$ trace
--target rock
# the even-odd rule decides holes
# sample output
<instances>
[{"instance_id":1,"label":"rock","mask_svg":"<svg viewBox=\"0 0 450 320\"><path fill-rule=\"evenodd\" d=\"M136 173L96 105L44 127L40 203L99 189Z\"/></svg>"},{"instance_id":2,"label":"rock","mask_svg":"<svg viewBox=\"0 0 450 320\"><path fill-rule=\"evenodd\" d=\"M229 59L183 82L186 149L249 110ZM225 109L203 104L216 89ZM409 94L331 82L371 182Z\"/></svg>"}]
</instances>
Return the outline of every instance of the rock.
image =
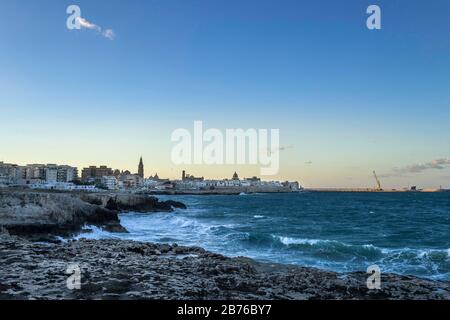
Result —
<instances>
[{"instance_id":1,"label":"rock","mask_svg":"<svg viewBox=\"0 0 450 320\"><path fill-rule=\"evenodd\" d=\"M162 244L160 245L159 246L159 251L162 253L169 253L167 252L171 251L171 246L166 244Z\"/></svg>"},{"instance_id":2,"label":"rock","mask_svg":"<svg viewBox=\"0 0 450 320\"><path fill-rule=\"evenodd\" d=\"M0 228L0 237L9 237L10 235L7 229L2 226Z\"/></svg>"},{"instance_id":3,"label":"rock","mask_svg":"<svg viewBox=\"0 0 450 320\"><path fill-rule=\"evenodd\" d=\"M174 208L187 209L186 205L180 202L171 200L168 200L164 202Z\"/></svg>"},{"instance_id":4,"label":"rock","mask_svg":"<svg viewBox=\"0 0 450 320\"><path fill-rule=\"evenodd\" d=\"M157 212L162 211L169 212L176 208L187 208L183 203L175 201L161 201L153 196L129 194L93 193L73 193L44 191L0 189L0 232L24 236L37 241L56 241L56 236L69 236L80 232L83 226L88 225L98 226L110 232L127 232L125 228L121 226L118 217L118 212Z\"/></svg>"},{"instance_id":5,"label":"rock","mask_svg":"<svg viewBox=\"0 0 450 320\"><path fill-rule=\"evenodd\" d=\"M78 195L67 193L45 192L22 190L17 190L11 191L6 189L0 191L0 229L5 230L10 234L41 239L51 239L57 235L66 236L80 232L83 226L87 224L94 225L118 232L127 232L120 224L118 217L117 212L95 205L82 201Z\"/></svg>"},{"instance_id":6,"label":"rock","mask_svg":"<svg viewBox=\"0 0 450 320\"><path fill-rule=\"evenodd\" d=\"M90 193L88 194L80 194L80 198L88 203L100 205L109 210L121 212L141 212L145 213L150 212L169 212L173 211L173 208L177 208L186 209L186 205L180 202L170 200L166 201L159 201L159 199L153 196L137 194L123 194L119 193L115 194L109 193Z\"/></svg>"}]
</instances>

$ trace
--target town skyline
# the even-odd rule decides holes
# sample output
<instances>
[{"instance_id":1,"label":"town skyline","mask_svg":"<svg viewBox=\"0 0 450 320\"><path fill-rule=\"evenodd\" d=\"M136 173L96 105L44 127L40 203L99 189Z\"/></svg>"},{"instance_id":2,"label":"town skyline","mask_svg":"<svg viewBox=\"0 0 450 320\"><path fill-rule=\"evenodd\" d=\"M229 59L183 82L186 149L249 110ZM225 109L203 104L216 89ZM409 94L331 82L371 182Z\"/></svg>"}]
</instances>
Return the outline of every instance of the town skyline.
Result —
<instances>
[{"instance_id":1,"label":"town skyline","mask_svg":"<svg viewBox=\"0 0 450 320\"><path fill-rule=\"evenodd\" d=\"M30 164L22 165L0 162L0 188L21 188L43 190L77 191L100 192L107 190L114 192L168 193L173 194L233 194L266 192L271 193L286 193L299 192L303 189L297 181L265 181L255 176L241 179L236 171L232 174L231 179L208 179L190 174L183 170L179 179L160 178L156 172L153 176L145 176L143 160L140 156L137 173L133 173L129 170L123 170L113 169L105 165L96 166L92 165L81 169L64 164Z\"/></svg>"},{"instance_id":2,"label":"town skyline","mask_svg":"<svg viewBox=\"0 0 450 320\"><path fill-rule=\"evenodd\" d=\"M106 163L96 164L92 164L85 166L77 166L69 163L43 162L32 162L16 163L0 160L0 165L12 165L20 167L33 166L68 166L77 169L77 177L82 179L82 174L81 174L84 170L95 169L105 169L109 170L111 175L115 174L124 173L135 175L138 175L142 178L151 178L155 176L159 176L158 171L150 172L146 172L143 157L141 156L135 170L128 168L119 168L111 166ZM176 178L175 176L167 177L167 179L176 180L180 178L186 170L181 168L179 174ZM202 176L202 178L209 179L227 179L227 177L206 177ZM231 172L230 176L236 175L237 170ZM255 175L251 176L248 176L248 178L253 178L257 176ZM232 168L237 166L229 165L231 169ZM178 166L183 168L187 166L185 166Z\"/></svg>"},{"instance_id":3,"label":"town skyline","mask_svg":"<svg viewBox=\"0 0 450 320\"><path fill-rule=\"evenodd\" d=\"M374 182L373 171L367 179L368 185L312 185L304 184L301 179L293 179L276 176L260 176L257 168L252 171L256 174L241 174L249 171L233 169L241 166L236 165L228 165L230 168L229 174L223 176L205 175L201 168L197 170L190 170L196 165L177 166L177 172L172 175L159 174L158 172L167 172L164 170L156 170L156 168L147 169L144 159L141 155L134 169L127 167L117 167L109 165L106 163L96 164L92 164L84 166L78 166L68 163L42 162L36 162L16 163L5 161L0 158L0 165L16 165L20 167L33 166L50 166L73 167L76 171L76 176L78 180L83 181L83 171L91 169L107 169L109 173L106 175L116 176L123 174L134 176L139 176L144 179L151 179L155 177L162 180L176 181L183 180L184 173L188 171L191 178L200 177L205 180L233 180L233 177L240 171L239 176L243 179L253 179L257 177L262 181L297 181L303 187L313 189L325 189L329 188L342 189L369 189L376 188L376 182ZM419 187L422 189L450 189L450 184L430 185L422 185L414 183L408 183L407 185L395 186L388 185L383 183L383 187L387 190L394 190L409 189L412 187ZM384 180L385 175L379 176ZM214 164L208 167L215 167Z\"/></svg>"}]
</instances>

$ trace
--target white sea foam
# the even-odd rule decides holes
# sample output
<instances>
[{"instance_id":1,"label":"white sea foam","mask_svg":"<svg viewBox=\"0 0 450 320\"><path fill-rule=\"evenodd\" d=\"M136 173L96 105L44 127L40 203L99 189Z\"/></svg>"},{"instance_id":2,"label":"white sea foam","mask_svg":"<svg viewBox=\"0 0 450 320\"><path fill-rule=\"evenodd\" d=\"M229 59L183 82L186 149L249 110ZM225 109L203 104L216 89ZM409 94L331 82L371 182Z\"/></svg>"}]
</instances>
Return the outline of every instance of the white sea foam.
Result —
<instances>
[{"instance_id":1,"label":"white sea foam","mask_svg":"<svg viewBox=\"0 0 450 320\"><path fill-rule=\"evenodd\" d=\"M90 226L85 226L80 234L74 237L74 239L78 240L82 238L97 240L101 239L110 238L120 238L119 236L115 236L114 234L104 230L96 226L92 226L88 225Z\"/></svg>"},{"instance_id":2,"label":"white sea foam","mask_svg":"<svg viewBox=\"0 0 450 320\"><path fill-rule=\"evenodd\" d=\"M427 256L430 252L427 250L418 250L417 255L417 257L422 258L426 258Z\"/></svg>"},{"instance_id":3,"label":"white sea foam","mask_svg":"<svg viewBox=\"0 0 450 320\"><path fill-rule=\"evenodd\" d=\"M319 246L328 245L331 247L337 247L354 248L356 249L361 248L365 250L377 251L383 254L383 249L377 247L372 244L354 245L332 240L316 239L296 238L272 235L273 238L278 239L282 243L287 246L294 245L300 245Z\"/></svg>"},{"instance_id":4,"label":"white sea foam","mask_svg":"<svg viewBox=\"0 0 450 320\"><path fill-rule=\"evenodd\" d=\"M262 215L254 215L253 217L258 219L259 218L264 218L264 216Z\"/></svg>"},{"instance_id":5,"label":"white sea foam","mask_svg":"<svg viewBox=\"0 0 450 320\"><path fill-rule=\"evenodd\" d=\"M69 240L60 236L56 236L55 238L59 241L60 241L63 243L69 242L67 241Z\"/></svg>"},{"instance_id":6,"label":"white sea foam","mask_svg":"<svg viewBox=\"0 0 450 320\"><path fill-rule=\"evenodd\" d=\"M322 243L329 242L328 240L312 239L293 238L289 237L277 236L272 236L278 239L279 241L285 245L302 244L315 245L319 243Z\"/></svg>"}]
</instances>

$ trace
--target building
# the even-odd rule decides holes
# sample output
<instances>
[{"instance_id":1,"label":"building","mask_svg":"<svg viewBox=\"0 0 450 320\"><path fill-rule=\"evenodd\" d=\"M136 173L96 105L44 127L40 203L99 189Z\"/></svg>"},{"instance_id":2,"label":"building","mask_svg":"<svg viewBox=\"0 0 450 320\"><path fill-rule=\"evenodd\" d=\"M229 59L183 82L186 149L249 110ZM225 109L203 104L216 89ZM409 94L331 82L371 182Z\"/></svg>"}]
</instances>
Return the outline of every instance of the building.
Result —
<instances>
[{"instance_id":1,"label":"building","mask_svg":"<svg viewBox=\"0 0 450 320\"><path fill-rule=\"evenodd\" d=\"M144 184L144 180L140 175L136 174L121 174L119 177L119 185L124 188L133 188L142 187Z\"/></svg>"},{"instance_id":2,"label":"building","mask_svg":"<svg viewBox=\"0 0 450 320\"><path fill-rule=\"evenodd\" d=\"M285 187L288 188L293 191L301 191L303 189L297 181L293 182L286 181L281 184Z\"/></svg>"},{"instance_id":3,"label":"building","mask_svg":"<svg viewBox=\"0 0 450 320\"><path fill-rule=\"evenodd\" d=\"M144 178L144 167L142 157L140 157L140 161L138 167L138 175L142 178Z\"/></svg>"},{"instance_id":4,"label":"building","mask_svg":"<svg viewBox=\"0 0 450 320\"><path fill-rule=\"evenodd\" d=\"M198 194L206 194L210 193L225 194L254 193L300 192L302 188L298 182L293 182L267 181L263 181L259 178L255 176L241 180L236 172L232 175L231 179L221 179L219 180L199 178L189 175L183 170L181 180L177 180L173 182L175 192L198 192Z\"/></svg>"},{"instance_id":5,"label":"building","mask_svg":"<svg viewBox=\"0 0 450 320\"><path fill-rule=\"evenodd\" d=\"M151 175L149 178L155 180L159 180L159 177L157 173L154 173L156 174L152 177Z\"/></svg>"},{"instance_id":6,"label":"building","mask_svg":"<svg viewBox=\"0 0 450 320\"><path fill-rule=\"evenodd\" d=\"M143 180L143 186L148 189L159 189L160 187L161 186L170 181L169 179L162 179L158 176L157 172L155 175Z\"/></svg>"},{"instance_id":7,"label":"building","mask_svg":"<svg viewBox=\"0 0 450 320\"><path fill-rule=\"evenodd\" d=\"M168 180L163 182L156 184L158 185L153 186L152 189L159 191L173 190L174 188L174 183Z\"/></svg>"},{"instance_id":8,"label":"building","mask_svg":"<svg viewBox=\"0 0 450 320\"><path fill-rule=\"evenodd\" d=\"M18 166L14 164L10 164L2 162L0 162L0 185L6 185L10 184L14 182L15 168L15 167L19 167Z\"/></svg>"},{"instance_id":9,"label":"building","mask_svg":"<svg viewBox=\"0 0 450 320\"><path fill-rule=\"evenodd\" d=\"M110 190L117 190L119 187L119 180L114 176L103 176L101 179L101 185L107 189Z\"/></svg>"},{"instance_id":10,"label":"building","mask_svg":"<svg viewBox=\"0 0 450 320\"><path fill-rule=\"evenodd\" d=\"M48 165L44 167L44 174L46 183L51 183L49 184L55 183L57 182L58 172L58 166L55 164L48 164Z\"/></svg>"},{"instance_id":11,"label":"building","mask_svg":"<svg viewBox=\"0 0 450 320\"><path fill-rule=\"evenodd\" d=\"M66 165L47 164L44 168L44 174L46 183L55 183L57 182L62 183L66 183L71 182L77 180L78 176L78 172L77 168Z\"/></svg>"},{"instance_id":12,"label":"building","mask_svg":"<svg viewBox=\"0 0 450 320\"><path fill-rule=\"evenodd\" d=\"M250 178L247 178L244 180L252 184L257 184L261 182L261 179L255 176L254 176Z\"/></svg>"},{"instance_id":13,"label":"building","mask_svg":"<svg viewBox=\"0 0 450 320\"><path fill-rule=\"evenodd\" d=\"M17 184L26 185L48 183L53 184L57 182L65 183L66 182L71 182L77 179L78 175L77 168L65 165L47 164L48 165L40 164L29 164L25 166L20 166L16 164L6 164L0 161L0 180L5 184Z\"/></svg>"},{"instance_id":14,"label":"building","mask_svg":"<svg viewBox=\"0 0 450 320\"><path fill-rule=\"evenodd\" d=\"M27 180L45 180L45 167L47 167L43 164L28 164L25 166L25 170L24 179Z\"/></svg>"},{"instance_id":15,"label":"building","mask_svg":"<svg viewBox=\"0 0 450 320\"><path fill-rule=\"evenodd\" d=\"M101 178L104 176L110 176L114 175L114 173L112 169L107 167L103 165L99 167L93 166L89 166L88 168L84 168L82 171L81 181L86 182L93 182L91 181L97 182L101 182Z\"/></svg>"},{"instance_id":16,"label":"building","mask_svg":"<svg viewBox=\"0 0 450 320\"><path fill-rule=\"evenodd\" d=\"M60 165L59 167L58 165L57 176L57 181L60 182L70 182L74 181L78 179L78 170L76 167L72 167L67 165Z\"/></svg>"},{"instance_id":17,"label":"building","mask_svg":"<svg viewBox=\"0 0 450 320\"><path fill-rule=\"evenodd\" d=\"M187 175L184 169L182 172L182 181L204 181L204 177L196 177L192 175L188 174Z\"/></svg>"},{"instance_id":18,"label":"building","mask_svg":"<svg viewBox=\"0 0 450 320\"><path fill-rule=\"evenodd\" d=\"M23 167L21 167L16 164L12 164L1 162L0 163L0 184L8 185L14 183L22 178L24 174L23 169Z\"/></svg>"}]
</instances>

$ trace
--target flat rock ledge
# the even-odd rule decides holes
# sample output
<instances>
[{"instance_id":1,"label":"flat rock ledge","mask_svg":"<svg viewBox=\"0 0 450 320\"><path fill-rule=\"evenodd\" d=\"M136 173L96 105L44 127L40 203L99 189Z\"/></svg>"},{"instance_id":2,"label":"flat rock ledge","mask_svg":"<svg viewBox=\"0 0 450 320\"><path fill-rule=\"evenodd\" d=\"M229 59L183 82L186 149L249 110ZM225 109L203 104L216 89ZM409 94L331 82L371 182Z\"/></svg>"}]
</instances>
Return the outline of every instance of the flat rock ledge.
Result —
<instances>
[{"instance_id":1,"label":"flat rock ledge","mask_svg":"<svg viewBox=\"0 0 450 320\"><path fill-rule=\"evenodd\" d=\"M186 207L183 203L171 200L161 201L157 197L146 195L113 193L81 193L79 195L80 199L91 204L98 205L106 209L121 212L139 212L143 213L152 212L170 212L174 211L174 208L186 209Z\"/></svg>"},{"instance_id":2,"label":"flat rock ledge","mask_svg":"<svg viewBox=\"0 0 450 320\"><path fill-rule=\"evenodd\" d=\"M450 299L450 283L426 280L413 277L390 274L382 274L381 290L368 290L366 286L367 273L359 272L342 274L309 268L287 265L260 263L244 257L230 258L209 252L201 248L117 240L82 240L53 244L37 243L4 234L0 236L0 299L259 299ZM81 289L69 290L66 283L69 276L66 272L68 265L79 265L81 272Z\"/></svg>"}]
</instances>

